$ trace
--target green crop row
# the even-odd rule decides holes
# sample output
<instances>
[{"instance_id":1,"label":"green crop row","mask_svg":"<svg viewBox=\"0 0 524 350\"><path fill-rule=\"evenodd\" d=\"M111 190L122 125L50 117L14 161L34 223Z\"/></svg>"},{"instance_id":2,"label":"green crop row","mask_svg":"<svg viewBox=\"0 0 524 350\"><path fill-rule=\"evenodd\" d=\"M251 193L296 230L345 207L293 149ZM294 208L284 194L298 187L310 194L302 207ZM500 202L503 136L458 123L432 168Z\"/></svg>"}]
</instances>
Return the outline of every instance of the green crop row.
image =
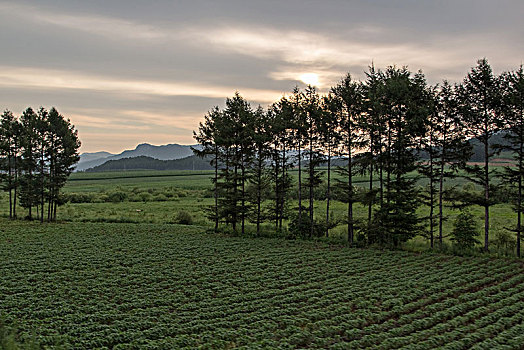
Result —
<instances>
[{"instance_id":1,"label":"green crop row","mask_svg":"<svg viewBox=\"0 0 524 350\"><path fill-rule=\"evenodd\" d=\"M486 258L460 257L402 252L343 248L312 241L288 241L280 239L259 239L201 234L197 226L142 224L75 223L48 225L1 221L0 226L0 315L21 343L36 340L41 346L76 349L209 348L319 348L428 349L438 347L458 348L519 348L524 317L524 272L519 261Z\"/></svg>"}]
</instances>

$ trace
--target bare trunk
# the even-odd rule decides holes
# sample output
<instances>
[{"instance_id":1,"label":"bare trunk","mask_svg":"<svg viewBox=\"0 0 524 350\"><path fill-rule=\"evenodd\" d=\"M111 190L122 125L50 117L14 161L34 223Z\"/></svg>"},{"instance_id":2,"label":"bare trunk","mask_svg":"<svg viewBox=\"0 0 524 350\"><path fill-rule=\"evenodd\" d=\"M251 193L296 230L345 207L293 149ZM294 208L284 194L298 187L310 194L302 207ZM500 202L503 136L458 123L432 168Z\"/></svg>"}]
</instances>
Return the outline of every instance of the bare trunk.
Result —
<instances>
[{"instance_id":1,"label":"bare trunk","mask_svg":"<svg viewBox=\"0 0 524 350\"><path fill-rule=\"evenodd\" d=\"M218 232L219 222L218 201L218 161L219 157L218 150L218 146L215 145L215 165L214 184L214 188L215 216L215 227L214 229L215 233Z\"/></svg>"},{"instance_id":2,"label":"bare trunk","mask_svg":"<svg viewBox=\"0 0 524 350\"><path fill-rule=\"evenodd\" d=\"M327 174L327 185L326 202L327 200L326 207L326 237L330 236L329 235L329 219L330 199L330 185L331 165L331 147L329 147L328 150L328 160L327 167L328 165Z\"/></svg>"},{"instance_id":3,"label":"bare trunk","mask_svg":"<svg viewBox=\"0 0 524 350\"><path fill-rule=\"evenodd\" d=\"M517 258L521 256L520 246L521 236L521 224L522 202L522 178L523 156L523 148L524 144L523 135L521 129L520 136L520 142L519 147L520 145L519 156L519 176L518 185L517 214L517 237L516 248Z\"/></svg>"},{"instance_id":4,"label":"bare trunk","mask_svg":"<svg viewBox=\"0 0 524 350\"><path fill-rule=\"evenodd\" d=\"M11 161L12 163L11 156L10 154L8 157L8 177L9 197L9 218L12 219L13 217L12 195L12 166Z\"/></svg>"},{"instance_id":5,"label":"bare trunk","mask_svg":"<svg viewBox=\"0 0 524 350\"><path fill-rule=\"evenodd\" d=\"M301 144L299 140L298 149L298 202L299 200L298 207L299 205L298 219L299 227L300 227L302 220L302 190L301 169Z\"/></svg>"},{"instance_id":6,"label":"bare trunk","mask_svg":"<svg viewBox=\"0 0 524 350\"><path fill-rule=\"evenodd\" d=\"M487 253L489 249L489 189L489 158L488 160L489 152L489 146L488 142L489 138L487 127L486 128L486 135L484 145L485 164L484 165L485 189L485 201L484 205L485 217L484 234L485 232L484 243L484 249Z\"/></svg>"},{"instance_id":7,"label":"bare trunk","mask_svg":"<svg viewBox=\"0 0 524 350\"><path fill-rule=\"evenodd\" d=\"M433 169L434 165L433 156L433 148L432 150L433 145L432 134L434 132L431 132L430 137L430 150L429 154L430 158L430 165L429 163L430 169L430 216L429 214L430 220L430 244L431 248L434 248L434 184Z\"/></svg>"},{"instance_id":8,"label":"bare trunk","mask_svg":"<svg viewBox=\"0 0 524 350\"><path fill-rule=\"evenodd\" d=\"M443 194L444 172L444 152L443 154L440 165L439 184L439 200L438 204L439 208L439 225L438 223L439 231L439 239L438 237L440 249L441 247L442 249L443 239Z\"/></svg>"},{"instance_id":9,"label":"bare trunk","mask_svg":"<svg viewBox=\"0 0 524 350\"><path fill-rule=\"evenodd\" d=\"M348 133L347 145L348 149L348 206L347 210L348 220L348 244L352 244L354 240L354 236L353 213L353 197L352 174L352 145L351 132L351 128L349 128Z\"/></svg>"},{"instance_id":10,"label":"bare trunk","mask_svg":"<svg viewBox=\"0 0 524 350\"><path fill-rule=\"evenodd\" d=\"M313 235L314 227L314 211L313 206L314 202L313 197L314 182L313 178L314 174L313 159L313 141L311 137L310 139L309 162L309 205L310 227L310 231L309 235L310 239Z\"/></svg>"},{"instance_id":11,"label":"bare trunk","mask_svg":"<svg viewBox=\"0 0 524 350\"><path fill-rule=\"evenodd\" d=\"M282 179L281 183L282 185L281 190L281 194L279 208L280 209L279 216L279 229L282 229L283 224L284 208L285 195L284 190L284 182L286 178L286 148L285 141L283 145L282 166Z\"/></svg>"},{"instance_id":12,"label":"bare trunk","mask_svg":"<svg viewBox=\"0 0 524 350\"><path fill-rule=\"evenodd\" d=\"M259 148L259 157L257 173L257 217L256 221L257 229L257 237L260 233L261 209L261 199L262 183L261 185L262 177L262 165L263 167L262 160L261 151Z\"/></svg>"},{"instance_id":13,"label":"bare trunk","mask_svg":"<svg viewBox=\"0 0 524 350\"><path fill-rule=\"evenodd\" d=\"M242 195L241 203L241 233L244 234L245 232L245 214L246 210L245 205L245 170L244 161L242 158L241 175L242 176L241 183L241 197Z\"/></svg>"},{"instance_id":14,"label":"bare trunk","mask_svg":"<svg viewBox=\"0 0 524 350\"><path fill-rule=\"evenodd\" d=\"M373 146L373 134L371 134L370 141L370 155L369 176L369 187L370 199L368 205L368 228L371 224L372 212L373 200L371 196L371 194L373 190L373 167L374 163Z\"/></svg>"}]
</instances>

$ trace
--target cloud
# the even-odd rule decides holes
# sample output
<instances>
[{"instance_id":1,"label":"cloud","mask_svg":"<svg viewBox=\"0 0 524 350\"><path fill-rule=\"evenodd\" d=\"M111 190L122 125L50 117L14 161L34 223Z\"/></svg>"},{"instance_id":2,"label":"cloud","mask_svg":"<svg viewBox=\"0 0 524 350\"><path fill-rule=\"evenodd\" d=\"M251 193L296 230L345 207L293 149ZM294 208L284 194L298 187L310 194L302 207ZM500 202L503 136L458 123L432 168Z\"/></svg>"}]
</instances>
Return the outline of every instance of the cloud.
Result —
<instances>
[{"instance_id":1,"label":"cloud","mask_svg":"<svg viewBox=\"0 0 524 350\"><path fill-rule=\"evenodd\" d=\"M293 30L283 31L264 28L240 27L242 28L226 27L214 31L205 30L192 32L194 36L211 44L215 50L222 52L233 51L240 55L263 59L271 59L279 61L276 69L268 73L269 77L278 80L299 80L300 75L306 73L317 73L325 86L334 82L349 70L358 77L363 77L363 70L373 61L378 68L390 65L408 65L412 70L437 71L446 71L454 75L446 78L460 80L466 69L459 75L454 72L455 66L467 67L474 64L478 54L471 54L488 41L494 47L506 45L498 40L495 35L484 35L480 37L471 34L459 36L452 34L428 35L429 41L402 41L402 37L391 41L385 41L381 37L387 30L378 26L358 26L349 31L344 40L338 36ZM357 33L368 33L365 40ZM503 59L505 64L509 63L507 55ZM465 61L466 56L470 61Z\"/></svg>"},{"instance_id":2,"label":"cloud","mask_svg":"<svg viewBox=\"0 0 524 350\"><path fill-rule=\"evenodd\" d=\"M127 80L103 76L96 76L61 70L54 70L34 68L4 67L0 66L0 87L11 87L31 89L64 89L87 90L102 92L108 92L120 94L145 95L168 96L196 96L214 98L223 98L233 95L237 89L245 98L260 102L269 103L276 100L283 94L279 91L214 85L196 84L189 82L164 82L141 80Z\"/></svg>"},{"instance_id":3,"label":"cloud","mask_svg":"<svg viewBox=\"0 0 524 350\"><path fill-rule=\"evenodd\" d=\"M137 40L147 40L164 39L174 36L175 32L168 32L158 27L138 22L100 15L88 15L63 13L59 11L48 11L44 9L26 5L2 3L0 6L0 11L8 13L11 16L16 16L24 19L25 21L29 20L43 24L47 24L69 29L86 32L110 38L123 38Z\"/></svg>"}]
</instances>

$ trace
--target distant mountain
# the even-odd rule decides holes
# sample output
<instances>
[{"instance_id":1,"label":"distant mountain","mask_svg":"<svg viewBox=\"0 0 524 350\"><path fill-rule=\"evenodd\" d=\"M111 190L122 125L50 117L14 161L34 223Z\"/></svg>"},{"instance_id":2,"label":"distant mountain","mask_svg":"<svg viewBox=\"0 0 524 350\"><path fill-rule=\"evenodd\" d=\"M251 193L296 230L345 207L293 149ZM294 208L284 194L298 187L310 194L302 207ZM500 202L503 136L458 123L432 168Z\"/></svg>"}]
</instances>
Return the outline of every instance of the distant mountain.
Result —
<instances>
[{"instance_id":1,"label":"distant mountain","mask_svg":"<svg viewBox=\"0 0 524 350\"><path fill-rule=\"evenodd\" d=\"M109 160L102 164L86 170L86 172L120 171L139 170L208 170L213 169L208 160L200 158L194 155L191 156L174 160L163 160L155 159L151 157L143 156L113 160Z\"/></svg>"},{"instance_id":2,"label":"distant mountain","mask_svg":"<svg viewBox=\"0 0 524 350\"><path fill-rule=\"evenodd\" d=\"M99 159L107 158L108 157L116 155L114 154L103 151L99 151L101 152L87 153L83 153L80 155L80 159L79 164Z\"/></svg>"},{"instance_id":3,"label":"distant mountain","mask_svg":"<svg viewBox=\"0 0 524 350\"><path fill-rule=\"evenodd\" d=\"M142 156L148 157L159 160L171 160L184 158L193 155L192 147L199 148L199 145L187 145L171 144L156 146L145 143L139 145L133 150L126 150L119 154L113 154L106 152L89 153L80 155L81 159L76 168L77 171L83 171L100 165L110 160L116 160L126 158L130 158ZM100 154L100 158L96 156Z\"/></svg>"}]
</instances>

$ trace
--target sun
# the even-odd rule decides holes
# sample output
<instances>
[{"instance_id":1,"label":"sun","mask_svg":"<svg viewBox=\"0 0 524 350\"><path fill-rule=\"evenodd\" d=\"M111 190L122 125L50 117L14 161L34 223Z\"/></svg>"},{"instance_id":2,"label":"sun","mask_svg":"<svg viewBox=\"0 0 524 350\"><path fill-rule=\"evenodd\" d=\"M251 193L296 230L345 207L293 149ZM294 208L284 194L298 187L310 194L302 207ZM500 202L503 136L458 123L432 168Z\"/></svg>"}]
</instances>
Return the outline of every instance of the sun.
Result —
<instances>
[{"instance_id":1,"label":"sun","mask_svg":"<svg viewBox=\"0 0 524 350\"><path fill-rule=\"evenodd\" d=\"M319 82L319 78L317 74L315 73L305 73L300 76L300 80L306 84L309 85L314 86L318 86Z\"/></svg>"}]
</instances>

